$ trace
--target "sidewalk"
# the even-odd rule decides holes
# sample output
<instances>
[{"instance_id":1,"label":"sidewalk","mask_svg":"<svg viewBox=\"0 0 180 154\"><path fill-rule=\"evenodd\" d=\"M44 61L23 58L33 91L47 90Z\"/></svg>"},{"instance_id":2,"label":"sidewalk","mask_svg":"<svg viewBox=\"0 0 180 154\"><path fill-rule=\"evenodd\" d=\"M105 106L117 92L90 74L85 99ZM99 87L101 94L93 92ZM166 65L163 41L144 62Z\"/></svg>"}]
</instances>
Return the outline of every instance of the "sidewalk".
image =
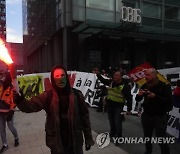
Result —
<instances>
[{"instance_id":1,"label":"sidewalk","mask_svg":"<svg viewBox=\"0 0 180 154\"><path fill-rule=\"evenodd\" d=\"M15 114L15 118L14 120L15 126L18 132L20 140L20 144L18 147L14 147L14 140L13 136L7 127L6 131L7 129L7 139L9 147L9 149L3 153L6 154L50 154L50 151L48 147L46 147L45 142L45 130L44 132L45 126L45 112L43 111L35 113L23 113L20 111L16 111ZM84 154L119 154L119 153L123 154L127 154L128 153L124 151L118 147L117 148L114 144L110 143L111 144L106 147L101 149L99 149L96 143L89 152L84 150ZM97 135L98 134L93 131L93 137L95 141ZM2 144L0 140L0 142L0 147Z\"/></svg>"}]
</instances>

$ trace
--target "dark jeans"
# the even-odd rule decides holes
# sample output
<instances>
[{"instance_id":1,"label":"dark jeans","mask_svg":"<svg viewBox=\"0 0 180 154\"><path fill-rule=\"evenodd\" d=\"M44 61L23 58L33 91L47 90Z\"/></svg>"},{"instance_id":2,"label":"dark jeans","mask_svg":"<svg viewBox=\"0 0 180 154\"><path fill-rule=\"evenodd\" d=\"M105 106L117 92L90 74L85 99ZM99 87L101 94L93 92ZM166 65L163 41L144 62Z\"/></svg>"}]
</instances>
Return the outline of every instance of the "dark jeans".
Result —
<instances>
[{"instance_id":1,"label":"dark jeans","mask_svg":"<svg viewBox=\"0 0 180 154\"><path fill-rule=\"evenodd\" d=\"M118 137L122 137L122 117L121 112L123 111L123 107L121 106L112 106L108 105L107 108L107 112L110 125L110 135L116 137L114 136Z\"/></svg>"},{"instance_id":2,"label":"dark jeans","mask_svg":"<svg viewBox=\"0 0 180 154\"><path fill-rule=\"evenodd\" d=\"M153 134L153 130L155 130L156 137L166 137L167 120L167 115L155 116L153 116L147 115L143 113L141 119L144 133L144 137L148 137L151 138ZM170 152L169 145L167 144L159 144L161 149L161 154L170 154ZM146 146L146 152L148 153L152 153L152 144L149 142L147 142L145 146Z\"/></svg>"}]
</instances>

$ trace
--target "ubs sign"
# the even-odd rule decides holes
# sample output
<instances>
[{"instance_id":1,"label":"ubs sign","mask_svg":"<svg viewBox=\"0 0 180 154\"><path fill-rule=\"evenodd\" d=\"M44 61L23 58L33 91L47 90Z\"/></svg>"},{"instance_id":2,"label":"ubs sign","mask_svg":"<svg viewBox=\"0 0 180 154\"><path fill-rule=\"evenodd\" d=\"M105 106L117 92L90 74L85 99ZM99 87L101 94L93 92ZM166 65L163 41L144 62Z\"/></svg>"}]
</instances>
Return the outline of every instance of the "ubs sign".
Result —
<instances>
[{"instance_id":1,"label":"ubs sign","mask_svg":"<svg viewBox=\"0 0 180 154\"><path fill-rule=\"evenodd\" d=\"M120 22L121 21L123 21L135 23L141 23L141 10L139 9L129 7L123 6L123 8L122 6L120 10L121 16Z\"/></svg>"}]
</instances>

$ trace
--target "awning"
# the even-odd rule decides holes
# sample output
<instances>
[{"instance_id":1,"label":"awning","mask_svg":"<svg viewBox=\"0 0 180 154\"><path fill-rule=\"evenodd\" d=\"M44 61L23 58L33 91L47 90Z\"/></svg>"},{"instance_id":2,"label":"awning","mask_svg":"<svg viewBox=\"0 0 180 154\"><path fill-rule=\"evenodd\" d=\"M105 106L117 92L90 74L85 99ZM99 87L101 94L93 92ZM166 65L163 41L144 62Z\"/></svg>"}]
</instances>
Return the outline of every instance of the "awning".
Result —
<instances>
[{"instance_id":1,"label":"awning","mask_svg":"<svg viewBox=\"0 0 180 154\"><path fill-rule=\"evenodd\" d=\"M86 20L85 22L81 24L73 30L73 32L87 34L96 34L105 30L114 30L118 29L123 30L128 30L134 28L136 24L132 23L122 22L117 23L113 22L100 21L94 20Z\"/></svg>"},{"instance_id":2,"label":"awning","mask_svg":"<svg viewBox=\"0 0 180 154\"><path fill-rule=\"evenodd\" d=\"M139 24L124 22L118 22L120 23L102 21L92 20L86 20L85 22L81 24L72 31L76 33L87 34L96 34L101 33L102 35L115 36L124 37L143 38L147 39L171 41L176 41L180 42L180 30L170 29L164 29L156 27L144 26L140 26Z\"/></svg>"}]
</instances>

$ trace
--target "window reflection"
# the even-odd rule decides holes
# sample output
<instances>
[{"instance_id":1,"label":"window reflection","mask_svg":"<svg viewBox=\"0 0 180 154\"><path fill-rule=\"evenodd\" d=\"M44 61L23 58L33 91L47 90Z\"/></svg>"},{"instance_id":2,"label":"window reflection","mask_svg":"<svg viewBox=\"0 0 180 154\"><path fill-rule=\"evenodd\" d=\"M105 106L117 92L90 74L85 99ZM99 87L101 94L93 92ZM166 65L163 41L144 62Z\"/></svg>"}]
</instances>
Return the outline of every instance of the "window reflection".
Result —
<instances>
[{"instance_id":1,"label":"window reflection","mask_svg":"<svg viewBox=\"0 0 180 154\"><path fill-rule=\"evenodd\" d=\"M131 1L127 0L123 0L125 1L122 1L124 7L125 6L133 8L140 8L140 0L135 0Z\"/></svg>"},{"instance_id":2,"label":"window reflection","mask_svg":"<svg viewBox=\"0 0 180 154\"><path fill-rule=\"evenodd\" d=\"M109 21L113 22L115 20L114 17L114 12L100 10L88 9L87 7L86 12L86 19L90 19L104 21Z\"/></svg>"},{"instance_id":3,"label":"window reflection","mask_svg":"<svg viewBox=\"0 0 180 154\"><path fill-rule=\"evenodd\" d=\"M146 0L148 1L156 2L161 3L162 1L163 0ZM147 1L145 0L143 0L145 1Z\"/></svg>"},{"instance_id":4,"label":"window reflection","mask_svg":"<svg viewBox=\"0 0 180 154\"><path fill-rule=\"evenodd\" d=\"M114 1L116 0L86 0L86 7L100 9L105 10L109 10L113 11L114 9Z\"/></svg>"},{"instance_id":5,"label":"window reflection","mask_svg":"<svg viewBox=\"0 0 180 154\"><path fill-rule=\"evenodd\" d=\"M73 5L76 6L83 6L84 8L85 4L85 0L73 0Z\"/></svg>"},{"instance_id":6,"label":"window reflection","mask_svg":"<svg viewBox=\"0 0 180 154\"><path fill-rule=\"evenodd\" d=\"M161 5L149 3L144 2L146 3L143 3L143 16L149 17L160 18L162 17L162 9Z\"/></svg>"},{"instance_id":7,"label":"window reflection","mask_svg":"<svg viewBox=\"0 0 180 154\"><path fill-rule=\"evenodd\" d=\"M173 5L180 6L180 0L164 0L165 5L166 4Z\"/></svg>"},{"instance_id":8,"label":"window reflection","mask_svg":"<svg viewBox=\"0 0 180 154\"><path fill-rule=\"evenodd\" d=\"M177 21L180 21L180 8L169 6L165 6L165 19L173 20Z\"/></svg>"}]
</instances>

